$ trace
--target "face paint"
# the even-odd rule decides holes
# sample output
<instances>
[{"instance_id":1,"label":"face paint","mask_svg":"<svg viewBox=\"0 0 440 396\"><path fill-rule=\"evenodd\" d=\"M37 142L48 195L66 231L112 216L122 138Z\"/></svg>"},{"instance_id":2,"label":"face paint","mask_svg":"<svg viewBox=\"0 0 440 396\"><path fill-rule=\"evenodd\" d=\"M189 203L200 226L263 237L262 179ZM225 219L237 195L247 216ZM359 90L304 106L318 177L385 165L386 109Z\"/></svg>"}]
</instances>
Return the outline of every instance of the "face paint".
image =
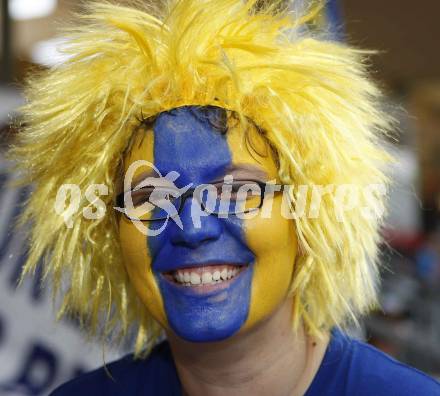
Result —
<instances>
[{"instance_id":1,"label":"face paint","mask_svg":"<svg viewBox=\"0 0 440 396\"><path fill-rule=\"evenodd\" d=\"M128 273L140 297L155 319L184 339L197 342L221 340L252 327L273 312L285 298L292 274L296 251L296 242L293 223L280 215L281 196L276 196L271 203L274 209L271 218L263 219L259 216L244 221L233 215L223 218L211 215L200 218L201 227L196 227L191 216L192 197L186 200L180 214L183 230L171 219L159 235L146 237L126 218L122 217L120 223L121 245ZM261 182L261 173L266 173L267 180L276 179L277 169L270 155L262 156L249 150L244 143L242 130L238 126L230 127L226 134L221 134L209 117L217 117L220 110L213 108L182 107L159 115L152 131L148 131L144 140L133 149L126 159L126 168L137 159L149 160L158 168L162 175L176 170L180 176L174 183L181 188L191 183L195 187L200 184L220 181L233 167L249 169L258 167L261 171L250 176L248 170L234 178L249 179L258 177ZM233 277L218 284L186 286L173 280L173 276L195 278L204 273L208 277L228 274L228 270ZM268 148L254 127L249 133L259 153ZM150 224L154 227L161 227L160 222Z\"/></svg>"}]
</instances>

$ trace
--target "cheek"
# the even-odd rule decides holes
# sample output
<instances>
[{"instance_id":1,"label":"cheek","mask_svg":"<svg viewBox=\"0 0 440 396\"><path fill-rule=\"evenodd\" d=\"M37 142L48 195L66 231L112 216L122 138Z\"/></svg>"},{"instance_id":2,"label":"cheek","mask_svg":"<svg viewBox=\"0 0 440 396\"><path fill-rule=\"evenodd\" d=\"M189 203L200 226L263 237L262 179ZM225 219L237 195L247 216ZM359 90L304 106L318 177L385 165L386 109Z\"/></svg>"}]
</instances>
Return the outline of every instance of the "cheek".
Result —
<instances>
[{"instance_id":1,"label":"cheek","mask_svg":"<svg viewBox=\"0 0 440 396\"><path fill-rule=\"evenodd\" d=\"M162 298L151 268L151 261L146 240L146 236L141 233L132 223L124 218L121 218L119 228L120 242L125 266L131 282L140 298L152 316L164 327L168 327L166 316L164 310Z\"/></svg>"},{"instance_id":2,"label":"cheek","mask_svg":"<svg viewBox=\"0 0 440 396\"><path fill-rule=\"evenodd\" d=\"M256 259L252 284L250 309L245 328L250 327L256 322L270 315L284 300L291 282L297 251L297 240L293 220L283 218L280 213L280 201L276 199L273 203L273 209L270 218L261 218L260 216L244 221L244 227L248 246L255 253Z\"/></svg>"}]
</instances>

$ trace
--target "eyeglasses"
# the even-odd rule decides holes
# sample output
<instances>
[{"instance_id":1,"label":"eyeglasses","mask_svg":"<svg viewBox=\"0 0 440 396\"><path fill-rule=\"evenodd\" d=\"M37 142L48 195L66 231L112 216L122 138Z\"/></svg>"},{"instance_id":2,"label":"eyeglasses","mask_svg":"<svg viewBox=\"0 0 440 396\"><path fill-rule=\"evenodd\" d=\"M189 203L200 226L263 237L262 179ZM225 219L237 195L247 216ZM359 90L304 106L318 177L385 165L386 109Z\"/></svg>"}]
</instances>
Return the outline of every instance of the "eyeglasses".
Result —
<instances>
[{"instance_id":1,"label":"eyeglasses","mask_svg":"<svg viewBox=\"0 0 440 396\"><path fill-rule=\"evenodd\" d=\"M209 184L202 184L194 188L188 188L184 192L176 187L162 186L147 186L122 193L117 196L116 204L123 209L124 215L130 220L147 222L164 220L180 214L187 198L193 197L205 212L221 217L248 213L260 209L263 205L265 193L276 185L254 180L235 180L230 183L225 182Z\"/></svg>"}]
</instances>

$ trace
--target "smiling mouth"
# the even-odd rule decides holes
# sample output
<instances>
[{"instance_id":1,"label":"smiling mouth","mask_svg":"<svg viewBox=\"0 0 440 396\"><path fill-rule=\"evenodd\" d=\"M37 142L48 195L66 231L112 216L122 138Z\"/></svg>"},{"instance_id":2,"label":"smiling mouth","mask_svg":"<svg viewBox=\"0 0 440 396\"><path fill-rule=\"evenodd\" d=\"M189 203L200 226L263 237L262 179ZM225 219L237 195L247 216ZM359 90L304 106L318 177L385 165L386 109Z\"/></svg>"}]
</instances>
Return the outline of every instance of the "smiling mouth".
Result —
<instances>
[{"instance_id":1,"label":"smiling mouth","mask_svg":"<svg viewBox=\"0 0 440 396\"><path fill-rule=\"evenodd\" d=\"M198 288L216 285L220 285L225 286L229 283L236 277L248 268L248 265L226 264L209 264L211 265L201 266L187 267L172 271L163 273L163 275L168 281L181 286Z\"/></svg>"}]
</instances>

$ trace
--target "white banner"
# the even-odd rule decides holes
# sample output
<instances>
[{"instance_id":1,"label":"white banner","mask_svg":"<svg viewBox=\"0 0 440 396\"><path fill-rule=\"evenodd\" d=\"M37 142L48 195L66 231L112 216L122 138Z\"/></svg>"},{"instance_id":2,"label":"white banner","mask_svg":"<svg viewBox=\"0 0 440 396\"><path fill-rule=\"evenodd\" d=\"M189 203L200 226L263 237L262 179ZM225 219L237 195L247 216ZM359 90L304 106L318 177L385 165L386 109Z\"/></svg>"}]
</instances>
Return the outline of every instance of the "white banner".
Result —
<instances>
[{"instance_id":1,"label":"white banner","mask_svg":"<svg viewBox=\"0 0 440 396\"><path fill-rule=\"evenodd\" d=\"M75 323L65 320L55 323L55 310L49 288L41 288L38 273L34 278L28 277L21 287L16 288L27 250L22 233L12 231L14 219L19 214L20 206L29 189L7 189L7 182L13 176L6 174L6 165L0 156L0 396L47 395L54 387L84 372L99 366L114 359L116 355L114 351L104 350L103 346L87 343Z\"/></svg>"}]
</instances>

